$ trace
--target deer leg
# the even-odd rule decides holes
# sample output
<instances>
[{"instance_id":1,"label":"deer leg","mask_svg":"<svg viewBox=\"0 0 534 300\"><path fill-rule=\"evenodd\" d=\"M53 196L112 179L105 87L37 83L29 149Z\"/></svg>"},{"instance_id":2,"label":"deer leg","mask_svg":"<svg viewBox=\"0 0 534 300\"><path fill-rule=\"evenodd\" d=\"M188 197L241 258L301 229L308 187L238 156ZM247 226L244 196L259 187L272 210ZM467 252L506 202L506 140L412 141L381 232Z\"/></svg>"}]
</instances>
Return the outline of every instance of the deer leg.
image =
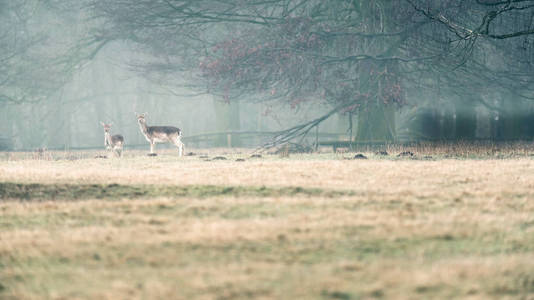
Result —
<instances>
[{"instance_id":1,"label":"deer leg","mask_svg":"<svg viewBox=\"0 0 534 300\"><path fill-rule=\"evenodd\" d=\"M184 145L181 141L180 137L177 137L174 141L173 143L178 147L179 155L179 157L183 156L184 146Z\"/></svg>"}]
</instances>

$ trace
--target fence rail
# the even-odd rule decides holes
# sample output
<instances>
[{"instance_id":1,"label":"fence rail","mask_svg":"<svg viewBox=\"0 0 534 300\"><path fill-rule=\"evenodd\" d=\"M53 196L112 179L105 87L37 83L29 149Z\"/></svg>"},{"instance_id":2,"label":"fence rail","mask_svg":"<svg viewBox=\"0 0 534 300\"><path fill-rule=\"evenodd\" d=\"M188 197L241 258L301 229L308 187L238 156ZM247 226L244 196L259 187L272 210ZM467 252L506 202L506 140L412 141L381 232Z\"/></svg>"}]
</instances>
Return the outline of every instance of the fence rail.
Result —
<instances>
[{"instance_id":1,"label":"fence rail","mask_svg":"<svg viewBox=\"0 0 534 300\"><path fill-rule=\"evenodd\" d=\"M403 146L416 145L423 143L452 143L465 142L470 143L493 144L521 142L525 142L532 143L532 140L518 139L500 139L478 138L466 140L450 139L397 139L396 141L374 140L350 140L349 135L334 133L320 132L316 135L310 135L308 141L312 144L318 146L329 146L333 147L334 151L338 148L344 148L357 149L363 147L381 147L391 145L401 145ZM189 147L200 148L204 147L208 148L213 147L236 147L235 140L241 140L241 147L246 147L254 148L263 145L270 138L275 136L279 132L251 131L226 131L222 132L211 132L182 137L182 141ZM81 150L95 150L104 149L103 145L92 145L94 146L74 147L67 146L61 147L44 147L48 150L60 151ZM124 149L148 149L148 142L136 144L125 144ZM0 151L5 150L21 152L37 151L38 147L30 149L21 149L13 150L0 148ZM9 145L6 138L0 138L4 144ZM216 145L215 142L225 140L225 143ZM171 145L162 147L173 147Z\"/></svg>"},{"instance_id":2,"label":"fence rail","mask_svg":"<svg viewBox=\"0 0 534 300\"><path fill-rule=\"evenodd\" d=\"M208 148L217 146L222 147L227 147L231 148L236 146L236 140L240 140L243 147L257 147L262 145L270 138L279 133L277 132L255 131L226 131L222 132L208 132L189 136L185 136L181 139L188 147L204 147ZM93 150L104 149L104 145L91 145L93 146L73 147L69 146L57 147L44 147L48 150L58 151L81 150ZM323 132L318 135L320 139L327 140L349 140L349 136L336 133L329 133ZM148 142L143 142L145 143L133 144L126 143L124 146L125 149L141 149L149 147ZM20 152L36 151L39 147L29 149L18 149L13 151ZM215 141L225 140L224 144L215 145Z\"/></svg>"}]
</instances>

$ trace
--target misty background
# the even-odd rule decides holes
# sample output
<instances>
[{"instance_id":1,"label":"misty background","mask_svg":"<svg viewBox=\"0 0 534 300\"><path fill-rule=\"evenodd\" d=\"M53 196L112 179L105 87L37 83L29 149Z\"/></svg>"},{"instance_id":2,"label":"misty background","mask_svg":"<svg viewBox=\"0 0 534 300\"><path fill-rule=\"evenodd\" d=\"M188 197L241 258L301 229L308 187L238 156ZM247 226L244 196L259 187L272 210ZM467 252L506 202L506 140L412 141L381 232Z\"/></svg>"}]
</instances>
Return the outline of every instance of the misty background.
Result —
<instances>
[{"instance_id":1,"label":"misty background","mask_svg":"<svg viewBox=\"0 0 534 300\"><path fill-rule=\"evenodd\" d=\"M104 148L104 138L100 121L113 122L112 133L125 136L126 148L147 145L137 125L134 112L147 112L148 125L171 125L183 129L186 147L245 146L254 147L269 141L311 143L319 132L321 140L349 140L364 142L391 142L421 140L532 140L534 136L534 38L534 1L497 1L379 0L357 1L283 0L267 1L193 0L185 1L169 0L110 1L97 0L0 0L0 150Z\"/></svg>"}]
</instances>

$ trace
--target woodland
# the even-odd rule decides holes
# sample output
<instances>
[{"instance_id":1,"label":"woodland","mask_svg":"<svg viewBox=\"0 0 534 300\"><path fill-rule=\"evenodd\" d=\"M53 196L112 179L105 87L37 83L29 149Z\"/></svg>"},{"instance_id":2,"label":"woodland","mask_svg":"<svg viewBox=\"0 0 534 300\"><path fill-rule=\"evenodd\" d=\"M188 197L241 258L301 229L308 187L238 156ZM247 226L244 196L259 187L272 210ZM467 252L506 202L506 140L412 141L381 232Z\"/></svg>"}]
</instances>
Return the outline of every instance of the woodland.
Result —
<instances>
[{"instance_id":1,"label":"woodland","mask_svg":"<svg viewBox=\"0 0 534 300\"><path fill-rule=\"evenodd\" d=\"M153 116L152 122L176 122L189 134L246 130L276 132L270 143L281 144L309 134L318 126L324 131L348 135L354 141L445 140L529 140L534 137L533 82L534 38L534 1L520 0L439 1L435 0L375 0L369 1L265 0L148 0L130 1L2 0L0 4L0 124L3 147L13 149L95 147L101 143L98 121L114 121L119 130L129 133L132 145L142 140L135 123L134 111L146 110Z\"/></svg>"}]
</instances>

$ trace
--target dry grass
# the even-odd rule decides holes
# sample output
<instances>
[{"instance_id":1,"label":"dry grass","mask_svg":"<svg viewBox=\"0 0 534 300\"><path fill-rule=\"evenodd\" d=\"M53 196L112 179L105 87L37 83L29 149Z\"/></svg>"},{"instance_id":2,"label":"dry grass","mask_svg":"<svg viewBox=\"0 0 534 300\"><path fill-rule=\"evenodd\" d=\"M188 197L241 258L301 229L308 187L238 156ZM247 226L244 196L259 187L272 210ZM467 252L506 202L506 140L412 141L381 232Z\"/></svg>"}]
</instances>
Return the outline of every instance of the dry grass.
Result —
<instances>
[{"instance_id":1,"label":"dry grass","mask_svg":"<svg viewBox=\"0 0 534 300\"><path fill-rule=\"evenodd\" d=\"M412 299L416 298L529 299L534 298L534 161L528 152L512 159L455 159L423 160L380 158L368 153L370 160L344 160L343 155L325 154L292 155L288 158L266 155L258 159L248 159L249 154L224 154L229 160L205 161L197 156L178 159L173 153L152 158L128 152L124 159L90 159L91 154L80 154L77 160L35 160L20 154L0 162L0 180L5 191L12 187L4 183L15 182L28 190L70 186L75 194L55 199L41 190L24 198L12 193L0 200L0 299L152 299L156 298L191 299ZM93 189L125 189L101 198L78 190L94 183ZM195 193L183 193L183 187L195 185ZM131 189L147 189L145 194L131 194ZM236 162L235 158L246 158L245 162Z\"/></svg>"}]
</instances>

